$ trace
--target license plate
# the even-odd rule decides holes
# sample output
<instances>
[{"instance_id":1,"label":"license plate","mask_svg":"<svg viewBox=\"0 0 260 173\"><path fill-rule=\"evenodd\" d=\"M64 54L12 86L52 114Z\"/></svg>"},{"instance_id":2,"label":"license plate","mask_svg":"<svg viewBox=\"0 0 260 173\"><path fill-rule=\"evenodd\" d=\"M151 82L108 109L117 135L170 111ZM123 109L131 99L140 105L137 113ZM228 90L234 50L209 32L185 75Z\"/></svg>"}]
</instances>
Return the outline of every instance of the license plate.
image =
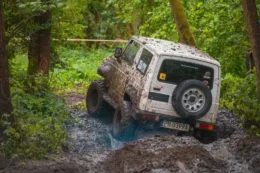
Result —
<instances>
[{"instance_id":1,"label":"license plate","mask_svg":"<svg viewBox=\"0 0 260 173\"><path fill-rule=\"evenodd\" d=\"M189 131L189 129L190 125L188 124L186 124L174 122L164 120L162 121L161 122L161 127L172 129L183 131Z\"/></svg>"}]
</instances>

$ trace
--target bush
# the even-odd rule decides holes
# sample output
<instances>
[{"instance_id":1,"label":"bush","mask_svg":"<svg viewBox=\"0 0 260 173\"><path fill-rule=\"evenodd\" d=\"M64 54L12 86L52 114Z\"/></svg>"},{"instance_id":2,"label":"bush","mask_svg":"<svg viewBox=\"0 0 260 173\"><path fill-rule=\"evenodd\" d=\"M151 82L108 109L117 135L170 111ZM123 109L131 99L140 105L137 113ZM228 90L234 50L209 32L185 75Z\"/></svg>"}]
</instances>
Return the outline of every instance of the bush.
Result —
<instances>
[{"instance_id":1,"label":"bush","mask_svg":"<svg viewBox=\"0 0 260 173\"><path fill-rule=\"evenodd\" d=\"M249 72L245 78L241 78L232 76L231 74L227 74L222 80L221 97L221 107L226 108L230 110L234 110L235 114L244 120L242 125L247 128L251 132L257 135L258 136L260 136L260 105L258 100L257 85L257 79L255 71L252 72Z\"/></svg>"},{"instance_id":2,"label":"bush","mask_svg":"<svg viewBox=\"0 0 260 173\"><path fill-rule=\"evenodd\" d=\"M112 50L102 50L102 49L89 52L84 49L72 50L61 47L58 51L60 56L60 63L55 64L51 72L50 79L50 87L55 90L64 91L70 91L75 89L75 86L79 84L83 86L85 92L87 88L91 81L92 81L101 77L96 73L97 69L101 64L103 59L112 54Z\"/></svg>"},{"instance_id":3,"label":"bush","mask_svg":"<svg viewBox=\"0 0 260 173\"><path fill-rule=\"evenodd\" d=\"M18 56L10 61L11 83L12 102L14 109L13 114L15 119L15 123L12 127L10 123L3 118L0 123L7 129L4 132L6 138L5 143L2 143L1 149L3 154L12 158L34 158L39 159L51 152L57 154L62 153L62 146L66 144L67 138L66 123L70 120L67 106L63 100L51 92L48 86L47 79L42 76L35 76L34 85L26 80L26 60L25 62L26 56Z\"/></svg>"},{"instance_id":4,"label":"bush","mask_svg":"<svg viewBox=\"0 0 260 173\"><path fill-rule=\"evenodd\" d=\"M40 158L47 155L49 151L51 152L61 153L61 146L66 144L67 134L65 124L68 119L68 111L63 101L59 98L53 94L47 91L41 90L36 91L32 93L28 94L21 90L17 90L17 91L13 93L12 101L14 108L15 121L16 123L14 129L8 122L3 122L7 127L4 133L8 138L6 142L3 146L6 154L13 157Z\"/></svg>"},{"instance_id":5,"label":"bush","mask_svg":"<svg viewBox=\"0 0 260 173\"><path fill-rule=\"evenodd\" d=\"M70 121L69 110L65 102L61 97L65 94L71 92L86 92L87 88L91 81L92 81L101 77L97 75L96 71L103 59L113 53L109 50L99 50L88 52L84 49L72 50L61 47L57 49L56 48L59 59L54 60L50 73L49 79L39 75L35 76L34 80L29 80L27 77L27 55L17 55L9 60L10 72L10 80L11 86L12 102L14 109L13 113L15 118L15 124L11 126L10 122L6 121L8 115L1 120L1 125L6 127L6 129L4 133L7 138L1 146L1 153L12 158L30 158L39 159L44 157L51 153L58 154L62 152L62 146L66 145L68 136L66 128L66 124Z\"/></svg>"}]
</instances>

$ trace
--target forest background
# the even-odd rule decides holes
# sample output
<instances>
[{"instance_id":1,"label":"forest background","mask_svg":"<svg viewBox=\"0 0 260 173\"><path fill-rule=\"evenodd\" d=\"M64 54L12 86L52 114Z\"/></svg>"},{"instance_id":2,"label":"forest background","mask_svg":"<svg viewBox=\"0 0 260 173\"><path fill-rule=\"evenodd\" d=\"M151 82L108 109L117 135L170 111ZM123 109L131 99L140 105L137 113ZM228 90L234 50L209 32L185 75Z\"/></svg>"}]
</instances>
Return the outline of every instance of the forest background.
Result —
<instances>
[{"instance_id":1,"label":"forest background","mask_svg":"<svg viewBox=\"0 0 260 173\"><path fill-rule=\"evenodd\" d=\"M169 2L165 0L98 0L41 0L16 0L12 1L3 1L3 15L5 19L6 33L8 39L8 60L10 76L11 96L15 125L9 122L10 115L5 114L2 118L1 123L5 128L4 134L6 139L2 142L1 149L2 154L13 157L38 158L45 156L50 152L60 153L67 140L66 125L72 121L77 121L69 116L69 107L85 109L84 96L91 81L100 77L96 74L96 70L104 58L113 53L113 49L117 46L124 47L123 43L93 42L68 42L67 38L88 39L107 39L111 40L120 39L128 40L133 35L138 35L170 40L178 42L179 38L173 18ZM221 108L233 111L238 118L242 119L241 124L254 134L260 137L260 108L257 95L257 78L254 70L246 71L246 53L250 50L250 46L241 4L241 0L182 0L186 16L199 49L206 52L220 62L222 67ZM45 75L35 75L35 69L28 67L32 50L31 41L36 32L48 31L51 39L49 41L51 49L49 53L51 58ZM65 103L65 99L75 94L82 98L75 104ZM47 12L50 16L39 22L36 18ZM258 12L260 12L260 0L256 1ZM33 80L28 74L34 74Z\"/></svg>"}]
</instances>

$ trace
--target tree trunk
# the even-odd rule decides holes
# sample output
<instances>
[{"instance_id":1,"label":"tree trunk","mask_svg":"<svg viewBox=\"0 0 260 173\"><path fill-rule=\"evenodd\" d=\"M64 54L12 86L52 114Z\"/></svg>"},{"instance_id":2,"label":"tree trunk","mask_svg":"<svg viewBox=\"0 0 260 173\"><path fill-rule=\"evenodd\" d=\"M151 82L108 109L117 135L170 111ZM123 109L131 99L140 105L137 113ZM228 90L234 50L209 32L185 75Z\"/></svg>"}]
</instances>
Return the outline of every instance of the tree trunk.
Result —
<instances>
[{"instance_id":1,"label":"tree trunk","mask_svg":"<svg viewBox=\"0 0 260 173\"><path fill-rule=\"evenodd\" d=\"M130 23L126 23L127 32L129 36L135 35L134 34L134 32L131 24Z\"/></svg>"},{"instance_id":2,"label":"tree trunk","mask_svg":"<svg viewBox=\"0 0 260 173\"><path fill-rule=\"evenodd\" d=\"M50 60L50 45L51 37L50 39L51 33L51 28L49 25L51 21L51 15L52 17L51 11L48 11L39 16L36 16L34 19L35 24L44 28L45 29L40 29L34 33L30 36L29 48L28 49L28 56L29 62L27 71L29 75L35 75L36 73L40 73L44 75L48 76L49 72Z\"/></svg>"},{"instance_id":3,"label":"tree trunk","mask_svg":"<svg viewBox=\"0 0 260 173\"><path fill-rule=\"evenodd\" d=\"M178 33L180 40L180 42L188 45L196 47L196 43L193 35L190 29L189 24L186 18L185 14L184 9L180 1L181 0L169 0L169 1L176 25Z\"/></svg>"},{"instance_id":4,"label":"tree trunk","mask_svg":"<svg viewBox=\"0 0 260 173\"><path fill-rule=\"evenodd\" d=\"M258 15L257 13L256 2L255 0L242 0L242 4L243 8L245 23L246 21L247 30L251 46L252 54L253 54L254 64L256 68L256 70L258 81L258 97L260 102L260 27Z\"/></svg>"},{"instance_id":5,"label":"tree trunk","mask_svg":"<svg viewBox=\"0 0 260 173\"><path fill-rule=\"evenodd\" d=\"M9 79L8 61L7 56L7 42L5 34L5 23L3 13L3 0L0 0L0 117L4 114L11 114L13 109L11 102L10 92Z\"/></svg>"},{"instance_id":6,"label":"tree trunk","mask_svg":"<svg viewBox=\"0 0 260 173\"><path fill-rule=\"evenodd\" d=\"M39 64L40 44L39 44L40 42L39 31L35 32L30 35L30 40L28 50L28 68L27 73L31 76L37 73L38 72ZM34 23L37 25L41 24L40 23L40 16L36 16L35 18L34 16Z\"/></svg>"}]
</instances>

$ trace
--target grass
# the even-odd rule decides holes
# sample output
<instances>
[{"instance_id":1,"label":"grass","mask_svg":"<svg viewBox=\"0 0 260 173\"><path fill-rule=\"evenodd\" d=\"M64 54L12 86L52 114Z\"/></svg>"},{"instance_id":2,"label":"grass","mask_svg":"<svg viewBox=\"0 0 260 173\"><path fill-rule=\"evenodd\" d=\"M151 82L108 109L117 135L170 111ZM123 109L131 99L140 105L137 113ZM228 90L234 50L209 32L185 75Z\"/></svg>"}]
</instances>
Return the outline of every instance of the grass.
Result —
<instances>
[{"instance_id":1,"label":"grass","mask_svg":"<svg viewBox=\"0 0 260 173\"><path fill-rule=\"evenodd\" d=\"M62 47L59 51L60 56L59 63L55 64L51 71L50 80L50 87L54 90L59 92L69 92L74 91L81 92L81 89L85 90L91 82L96 79L100 79L100 76L96 73L97 69L101 64L103 59L112 54L112 50L95 50L90 52L83 49L77 50L67 50Z\"/></svg>"},{"instance_id":2,"label":"grass","mask_svg":"<svg viewBox=\"0 0 260 173\"><path fill-rule=\"evenodd\" d=\"M57 94L65 97L67 104L71 107L75 107L81 109L86 109L85 98L86 92L89 85L92 81L101 78L97 73L97 69L101 64L103 59L112 54L112 51L110 50L99 49L99 50L88 51L84 49L71 50L71 49L60 48L58 51L59 57L58 63L55 64L51 70L50 76L50 80L49 84L51 89Z\"/></svg>"}]
</instances>

